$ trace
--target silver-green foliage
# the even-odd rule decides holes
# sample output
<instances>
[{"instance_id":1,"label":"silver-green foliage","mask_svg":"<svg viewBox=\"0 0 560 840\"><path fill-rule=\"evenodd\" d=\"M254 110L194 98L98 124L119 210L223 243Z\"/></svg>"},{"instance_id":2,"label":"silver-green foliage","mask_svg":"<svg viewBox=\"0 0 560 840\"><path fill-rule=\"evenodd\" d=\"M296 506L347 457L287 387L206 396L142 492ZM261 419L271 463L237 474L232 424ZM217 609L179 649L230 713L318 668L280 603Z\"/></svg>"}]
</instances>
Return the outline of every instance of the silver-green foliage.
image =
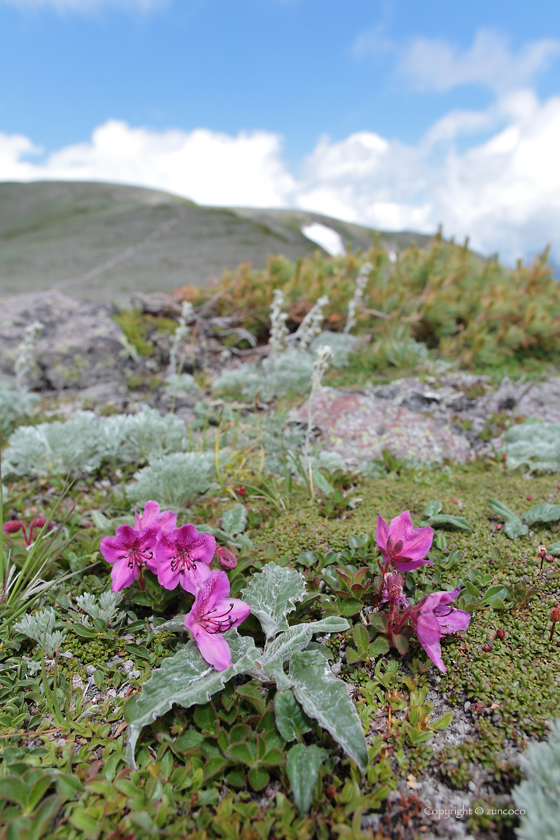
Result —
<instances>
[{"instance_id":1,"label":"silver-green foliage","mask_svg":"<svg viewBox=\"0 0 560 840\"><path fill-rule=\"evenodd\" d=\"M225 635L232 653L232 665L224 671L216 671L204 661L195 643L190 641L173 656L165 660L160 668L153 672L150 678L143 687L141 694L131 699L125 706L125 718L129 724L127 756L130 765L134 766L134 755L136 743L143 727L151 723L164 714L176 703L186 709L195 704L204 704L234 676L252 668L258 652L251 638L240 636L234 628Z\"/></svg>"},{"instance_id":2,"label":"silver-green foliage","mask_svg":"<svg viewBox=\"0 0 560 840\"><path fill-rule=\"evenodd\" d=\"M53 608L48 608L33 615L27 614L15 624L15 630L36 642L40 647L44 647L45 653L52 658L64 640L66 633L63 631L55 630L56 616Z\"/></svg>"},{"instance_id":3,"label":"silver-green foliage","mask_svg":"<svg viewBox=\"0 0 560 840\"><path fill-rule=\"evenodd\" d=\"M558 840L560 823L560 719L552 722L549 741L530 744L522 760L522 764L526 777L513 791L513 798L517 808L526 812L521 818L521 823L517 831L518 840Z\"/></svg>"},{"instance_id":4,"label":"silver-green foliage","mask_svg":"<svg viewBox=\"0 0 560 840\"><path fill-rule=\"evenodd\" d=\"M211 454L198 453L174 453L155 460L148 466L138 471L134 476L136 483L129 486L126 491L128 496L135 504L144 505L149 499L156 499L165 507L175 509L183 508L209 489L214 471L214 459Z\"/></svg>"},{"instance_id":5,"label":"silver-green foliage","mask_svg":"<svg viewBox=\"0 0 560 840\"><path fill-rule=\"evenodd\" d=\"M256 575L244 592L244 597L263 625L267 639L264 650L258 649L249 637L240 637L234 629L226 634L232 653L232 665L223 672L216 672L206 664L193 642L189 643L153 673L140 694L126 705L125 715L129 725L128 759L133 764L135 745L142 728L170 709L173 702L186 707L198 703L204 703L234 675L244 673L267 682L276 681L279 691L286 693L284 705L279 701L280 731L288 729L287 708L290 703L295 709L293 715L295 734L307 731L306 716L319 721L363 771L367 763L367 748L360 720L344 684L333 675L325 657L316 647L309 646L312 636L317 633L343 632L349 625L345 618L331 616L320 621L289 626L286 617L305 596L305 587L299 572L269 564ZM304 760L296 756L292 759L296 798L301 811L306 809L311 792L299 781L304 765L309 765L309 774L318 774L318 767L313 770L319 756L312 753ZM164 629L184 629L178 618L172 625L168 622Z\"/></svg>"},{"instance_id":6,"label":"silver-green foliage","mask_svg":"<svg viewBox=\"0 0 560 840\"><path fill-rule=\"evenodd\" d=\"M315 338L310 345L310 353L314 358L319 349L324 346L330 346L334 354L334 357L331 363L335 369L340 369L348 366L350 362L349 356L355 350L358 339L354 336L348 333L338 333L330 331L325 331Z\"/></svg>"},{"instance_id":7,"label":"silver-green foliage","mask_svg":"<svg viewBox=\"0 0 560 840\"><path fill-rule=\"evenodd\" d=\"M305 391L310 387L313 368L313 356L308 353L299 351L294 348L290 348L283 353L275 354L264 360L260 366L246 365L237 370L224 372L213 384L213 390L232 393L240 393L245 399L254 400L258 392L260 400L269 401L275 398L287 396L291 393L300 393Z\"/></svg>"},{"instance_id":8,"label":"silver-green foliage","mask_svg":"<svg viewBox=\"0 0 560 840\"><path fill-rule=\"evenodd\" d=\"M560 423L547 423L536 420L529 420L521 424L511 427L505 434L505 446L508 467L515 469L522 466L527 468L531 471L540 471L555 472L560 469Z\"/></svg>"},{"instance_id":9,"label":"silver-green foliage","mask_svg":"<svg viewBox=\"0 0 560 840\"><path fill-rule=\"evenodd\" d=\"M147 408L135 415L116 415L109 417L100 417L91 412L80 412L72 419L18 428L10 437L4 455L4 473L20 476L30 475L44 477L82 471L92 472L104 462L139 463L187 449L186 430L183 421L173 415L161 416L156 410Z\"/></svg>"},{"instance_id":10,"label":"silver-green foliage","mask_svg":"<svg viewBox=\"0 0 560 840\"><path fill-rule=\"evenodd\" d=\"M3 386L0 386L0 431L7 433L13 426L32 414L34 408L39 401L39 396L24 390L20 391Z\"/></svg>"},{"instance_id":11,"label":"silver-green foliage","mask_svg":"<svg viewBox=\"0 0 560 840\"><path fill-rule=\"evenodd\" d=\"M114 626L122 622L126 617L127 614L117 608L123 598L122 593L109 591L101 594L98 599L91 593L87 593L77 596L76 601L79 608L88 615L81 617L81 623L88 627L90 623L89 617L99 620L106 624L110 624Z\"/></svg>"},{"instance_id":12,"label":"silver-green foliage","mask_svg":"<svg viewBox=\"0 0 560 840\"><path fill-rule=\"evenodd\" d=\"M280 632L288 629L287 615L294 610L296 604L304 599L306 593L305 580L302 574L294 570L279 567L269 562L260 573L255 575L250 583L243 591L244 600L251 606L251 613L256 615L262 626L267 640L272 638Z\"/></svg>"}]
</instances>

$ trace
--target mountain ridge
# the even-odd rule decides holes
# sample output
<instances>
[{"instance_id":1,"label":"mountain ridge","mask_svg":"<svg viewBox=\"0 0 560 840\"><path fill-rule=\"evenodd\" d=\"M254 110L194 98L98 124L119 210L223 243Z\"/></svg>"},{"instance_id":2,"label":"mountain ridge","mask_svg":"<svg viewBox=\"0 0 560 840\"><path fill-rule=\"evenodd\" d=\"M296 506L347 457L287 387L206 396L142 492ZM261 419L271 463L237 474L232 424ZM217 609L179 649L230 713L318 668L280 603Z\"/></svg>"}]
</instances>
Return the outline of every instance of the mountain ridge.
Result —
<instances>
[{"instance_id":1,"label":"mountain ridge","mask_svg":"<svg viewBox=\"0 0 560 840\"><path fill-rule=\"evenodd\" d=\"M301 229L305 224L318 223L333 229L350 247L363 249L372 245L377 234L387 249L396 250L408 246L414 239L421 248L429 243L431 236L416 233L379 231L316 213L298 210L256 208L208 207L160 190L99 182L0 182L0 296L57 288L71 295L96 300L127 301L132 292L171 291L188 284L203 286L227 269L234 270L241 262L250 262L256 267L263 267L269 254L282 254L294 260L324 249L304 236Z\"/></svg>"}]
</instances>

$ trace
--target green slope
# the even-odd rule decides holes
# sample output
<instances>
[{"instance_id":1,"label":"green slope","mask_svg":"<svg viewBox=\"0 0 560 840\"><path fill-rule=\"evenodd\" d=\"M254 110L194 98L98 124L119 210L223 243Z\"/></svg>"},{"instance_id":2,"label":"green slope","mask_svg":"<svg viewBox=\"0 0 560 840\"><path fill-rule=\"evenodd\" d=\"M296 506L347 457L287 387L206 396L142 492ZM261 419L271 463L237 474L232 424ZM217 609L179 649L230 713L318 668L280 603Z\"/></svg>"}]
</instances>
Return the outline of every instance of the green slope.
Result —
<instances>
[{"instance_id":1,"label":"green slope","mask_svg":"<svg viewBox=\"0 0 560 840\"><path fill-rule=\"evenodd\" d=\"M132 291L171 291L188 283L204 285L213 277L246 261L258 267L264 266L268 254L282 254L293 259L312 253L319 247L300 233L302 224L316 221L331 227L356 249L373 244L374 230L316 214L289 210L232 209L206 207L160 191L103 183L37 182L33 183L0 183L0 296L56 287L70 294L97 300L127 300ZM421 246L430 238L420 235L387 233L380 237L391 248L405 247L414 237Z\"/></svg>"}]
</instances>

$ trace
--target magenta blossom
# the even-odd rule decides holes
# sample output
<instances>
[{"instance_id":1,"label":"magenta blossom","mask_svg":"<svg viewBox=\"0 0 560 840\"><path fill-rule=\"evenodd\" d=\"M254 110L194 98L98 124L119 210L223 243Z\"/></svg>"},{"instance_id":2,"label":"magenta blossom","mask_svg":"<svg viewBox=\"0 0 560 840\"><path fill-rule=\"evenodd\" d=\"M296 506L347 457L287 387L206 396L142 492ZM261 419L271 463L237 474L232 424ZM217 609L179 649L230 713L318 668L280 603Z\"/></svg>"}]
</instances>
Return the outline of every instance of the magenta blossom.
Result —
<instances>
[{"instance_id":1,"label":"magenta blossom","mask_svg":"<svg viewBox=\"0 0 560 840\"><path fill-rule=\"evenodd\" d=\"M230 585L227 575L222 570L214 570L197 591L195 601L191 610L185 617L184 622L186 628L191 632L203 658L219 672L231 666L231 651L227 642L221 635L231 628L236 627L247 618L250 612L250 605L240 600L229 597Z\"/></svg>"},{"instance_id":2,"label":"magenta blossom","mask_svg":"<svg viewBox=\"0 0 560 840\"><path fill-rule=\"evenodd\" d=\"M446 668L442 661L440 639L442 635L448 634L467 629L469 625L471 616L465 611L454 607L449 603L457 599L460 589L450 591L443 591L432 593L420 602L413 608L410 619L419 641L429 657L439 670L446 673Z\"/></svg>"},{"instance_id":3,"label":"magenta blossom","mask_svg":"<svg viewBox=\"0 0 560 840\"><path fill-rule=\"evenodd\" d=\"M377 524L376 539L379 549L385 560L385 572L391 563L401 572L411 571L424 564L433 565L426 557L431 547L433 539L433 529L429 526L414 529L409 512L405 511L392 520L388 526L384 519L379 514Z\"/></svg>"},{"instance_id":4,"label":"magenta blossom","mask_svg":"<svg viewBox=\"0 0 560 840\"><path fill-rule=\"evenodd\" d=\"M114 565L111 572L112 582L112 591L116 592L130 585L139 574L142 587L142 569L147 568L154 572L157 571L155 555L156 540L159 528L154 524L148 527L140 529L135 529L127 525L120 526L114 537L105 537L101 539L100 550L106 560Z\"/></svg>"},{"instance_id":5,"label":"magenta blossom","mask_svg":"<svg viewBox=\"0 0 560 840\"><path fill-rule=\"evenodd\" d=\"M33 532L35 528L42 529L47 523L47 519L39 517L40 518L34 518L29 525L29 534L26 529L25 523L20 520L8 520L3 525L3 532L6 534L12 534L21 530L23 535L26 546L30 546L33 541ZM51 520L47 526L47 530L51 531L54 527L54 524Z\"/></svg>"},{"instance_id":6,"label":"magenta blossom","mask_svg":"<svg viewBox=\"0 0 560 840\"><path fill-rule=\"evenodd\" d=\"M197 590L210 575L209 565L212 561L216 550L216 542L214 537L208 534L199 533L191 523L174 530L164 529L159 532L156 551L158 576L159 583L166 589L174 589L178 583L188 592L195 595Z\"/></svg>"},{"instance_id":7,"label":"magenta blossom","mask_svg":"<svg viewBox=\"0 0 560 840\"><path fill-rule=\"evenodd\" d=\"M393 572L385 574L383 584L381 603L389 601L392 605L394 604L401 608L405 608L409 606L409 601L404 595L403 591L404 581L403 577L397 572Z\"/></svg>"},{"instance_id":8,"label":"magenta blossom","mask_svg":"<svg viewBox=\"0 0 560 840\"><path fill-rule=\"evenodd\" d=\"M145 528L152 525L156 525L158 529L169 528L175 528L177 521L177 514L170 510L160 512L160 507L158 503L150 500L146 502L142 515L138 514L136 508L134 509L135 517L135 529Z\"/></svg>"}]
</instances>

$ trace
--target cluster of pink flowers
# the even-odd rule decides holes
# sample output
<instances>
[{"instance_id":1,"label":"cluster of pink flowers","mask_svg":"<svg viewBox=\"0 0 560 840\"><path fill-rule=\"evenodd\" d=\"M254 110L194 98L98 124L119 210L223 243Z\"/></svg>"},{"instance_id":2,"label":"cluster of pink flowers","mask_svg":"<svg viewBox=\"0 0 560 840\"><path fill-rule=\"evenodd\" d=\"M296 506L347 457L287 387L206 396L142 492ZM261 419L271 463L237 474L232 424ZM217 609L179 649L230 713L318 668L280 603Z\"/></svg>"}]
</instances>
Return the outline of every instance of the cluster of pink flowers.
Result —
<instances>
[{"instance_id":1,"label":"cluster of pink flowers","mask_svg":"<svg viewBox=\"0 0 560 840\"><path fill-rule=\"evenodd\" d=\"M412 571L423 565L434 565L427 557L433 541L433 528L427 527L414 529L409 512L405 511L391 521L389 526L380 515L377 522L376 540L384 562L379 562L382 575L380 601L389 604L387 620L387 638L394 645L396 639L408 625L415 632L420 643L434 664L445 674L446 669L442 659L440 642L441 636L467 629L471 616L465 611L451 605L459 594L459 590L434 592L411 606L403 591L404 580L400 572ZM389 571L391 565L398 571Z\"/></svg>"},{"instance_id":2,"label":"cluster of pink flowers","mask_svg":"<svg viewBox=\"0 0 560 840\"><path fill-rule=\"evenodd\" d=\"M249 605L238 599L229 597L230 589L229 579L223 570L209 568L215 557L222 569L233 569L236 564L235 554L225 548L217 548L215 538L209 534L199 533L191 523L177 528L177 515L171 510L161 512L158 502L148 501L141 516L135 510L135 528L125 525L118 527L115 537L106 537L101 540L100 549L105 559L114 566L111 572L113 592L117 592L133 583L137 577L142 587L144 568L156 575L161 586L171 591L179 585L187 592L196 597L191 610L185 617L185 626L191 633L204 659L219 671L231 666L231 651L222 634L244 621L250 613Z\"/></svg>"}]
</instances>

